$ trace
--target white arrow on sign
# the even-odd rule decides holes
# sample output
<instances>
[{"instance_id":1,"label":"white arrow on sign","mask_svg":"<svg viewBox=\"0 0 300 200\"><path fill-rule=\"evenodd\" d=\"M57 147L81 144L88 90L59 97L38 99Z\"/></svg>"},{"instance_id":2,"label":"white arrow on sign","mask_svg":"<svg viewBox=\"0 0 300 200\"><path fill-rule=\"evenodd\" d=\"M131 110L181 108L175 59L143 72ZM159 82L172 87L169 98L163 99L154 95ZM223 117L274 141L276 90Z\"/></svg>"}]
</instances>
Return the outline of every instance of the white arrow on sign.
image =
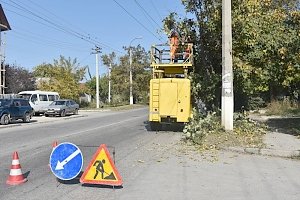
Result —
<instances>
[{"instance_id":1,"label":"white arrow on sign","mask_svg":"<svg viewBox=\"0 0 300 200\"><path fill-rule=\"evenodd\" d=\"M74 152L64 160L62 162L58 161L56 166L55 170L59 170L64 169L64 165L68 163L70 161L76 156L80 153L80 150L78 149Z\"/></svg>"}]
</instances>

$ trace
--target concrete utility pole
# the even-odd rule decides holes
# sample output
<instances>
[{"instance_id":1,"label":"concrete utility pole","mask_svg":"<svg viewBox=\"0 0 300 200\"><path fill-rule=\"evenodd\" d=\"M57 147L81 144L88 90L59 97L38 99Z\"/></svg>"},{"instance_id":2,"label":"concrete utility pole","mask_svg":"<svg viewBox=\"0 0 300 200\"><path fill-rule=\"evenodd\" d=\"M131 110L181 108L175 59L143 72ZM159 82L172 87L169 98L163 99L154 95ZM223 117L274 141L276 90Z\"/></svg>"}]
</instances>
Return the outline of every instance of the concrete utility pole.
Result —
<instances>
[{"instance_id":1,"label":"concrete utility pole","mask_svg":"<svg viewBox=\"0 0 300 200\"><path fill-rule=\"evenodd\" d=\"M0 3L0 62L0 93L3 94L5 93L4 88L5 90L5 66L4 61L5 57L4 53L4 49L1 36L2 32L5 31L11 30L11 28L5 14L3 9Z\"/></svg>"},{"instance_id":2,"label":"concrete utility pole","mask_svg":"<svg viewBox=\"0 0 300 200\"><path fill-rule=\"evenodd\" d=\"M5 54L4 52L5 48L5 41L3 41L2 36L2 29L6 30L9 28L6 25L0 24L0 94L5 94L5 80L6 76L5 71L6 73L4 61L5 61Z\"/></svg>"},{"instance_id":3,"label":"concrete utility pole","mask_svg":"<svg viewBox=\"0 0 300 200\"><path fill-rule=\"evenodd\" d=\"M99 108L99 65L98 67L99 61L98 56L100 52L101 54L101 48L96 46L94 50L93 48L94 51L93 54L96 54L96 108Z\"/></svg>"},{"instance_id":4,"label":"concrete utility pole","mask_svg":"<svg viewBox=\"0 0 300 200\"><path fill-rule=\"evenodd\" d=\"M132 50L131 45L134 40L138 39L142 39L142 37L137 37L133 39L132 39L129 46L129 58L130 70L129 68L130 72L130 105L133 105L133 88L132 83L133 85L132 80Z\"/></svg>"},{"instance_id":5,"label":"concrete utility pole","mask_svg":"<svg viewBox=\"0 0 300 200\"><path fill-rule=\"evenodd\" d=\"M111 101L111 62L110 64L108 73L109 77L108 75L109 80L109 84L108 97L108 103L112 102Z\"/></svg>"},{"instance_id":6,"label":"concrete utility pole","mask_svg":"<svg viewBox=\"0 0 300 200\"><path fill-rule=\"evenodd\" d=\"M0 63L1 61L0 66L0 94L4 94L5 93L4 91L5 83L3 83L3 80L5 80L5 72L4 59L4 55L2 50L4 49L2 43L2 36L1 29L3 25L1 24L0 23L1 28L0 26Z\"/></svg>"},{"instance_id":7,"label":"concrete utility pole","mask_svg":"<svg viewBox=\"0 0 300 200\"><path fill-rule=\"evenodd\" d=\"M222 109L222 126L224 126L225 130L233 130L233 116L234 108L233 87L233 81L232 58L232 36L231 13L231 0L222 0Z\"/></svg>"}]
</instances>

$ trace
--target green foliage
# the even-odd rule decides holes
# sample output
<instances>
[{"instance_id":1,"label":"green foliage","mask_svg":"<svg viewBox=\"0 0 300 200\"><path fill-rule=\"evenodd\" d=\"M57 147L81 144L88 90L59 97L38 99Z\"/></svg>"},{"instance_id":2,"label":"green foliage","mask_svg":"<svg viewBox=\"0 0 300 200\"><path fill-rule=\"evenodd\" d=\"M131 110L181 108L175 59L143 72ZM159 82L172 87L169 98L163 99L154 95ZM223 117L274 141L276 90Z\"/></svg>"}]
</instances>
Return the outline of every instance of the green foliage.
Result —
<instances>
[{"instance_id":1,"label":"green foliage","mask_svg":"<svg viewBox=\"0 0 300 200\"><path fill-rule=\"evenodd\" d=\"M99 78L99 100L103 102L103 103L108 101L108 79L107 75L105 75ZM94 99L96 98L96 79L95 75L92 79L86 82L85 85L87 88L87 93L91 94Z\"/></svg>"},{"instance_id":2,"label":"green foliage","mask_svg":"<svg viewBox=\"0 0 300 200\"><path fill-rule=\"evenodd\" d=\"M266 133L268 128L265 124L255 121L251 119L247 116L246 112L242 113L239 113L234 116L234 130L233 134L235 137L239 146L250 147L261 147L264 145L263 142L263 137Z\"/></svg>"},{"instance_id":3,"label":"green foliage","mask_svg":"<svg viewBox=\"0 0 300 200\"><path fill-rule=\"evenodd\" d=\"M205 117L201 115L194 111L195 115L193 119L190 119L190 121L184 128L183 133L185 134L186 138L192 140L194 143L199 144L203 144L204 138L211 134L219 134L224 131L224 130L219 122L220 121L218 117L217 118L216 113L210 113Z\"/></svg>"},{"instance_id":4,"label":"green foliage","mask_svg":"<svg viewBox=\"0 0 300 200\"><path fill-rule=\"evenodd\" d=\"M36 86L35 85L35 79L32 73L25 69L24 68L12 65L6 65L5 67L6 73L5 80L6 86L5 93L10 94L8 93L12 93L16 94L19 92L29 90L35 90Z\"/></svg>"},{"instance_id":5,"label":"green foliage","mask_svg":"<svg viewBox=\"0 0 300 200\"><path fill-rule=\"evenodd\" d=\"M40 90L54 91L59 92L61 98L68 98L78 100L79 94L85 92L79 87L79 83L83 78L85 73L86 67L81 67L79 63L78 64L76 59L72 60L69 58L67 59L61 55L59 60L54 60L54 64L42 64L34 68L33 74L41 79L38 82L37 88Z\"/></svg>"},{"instance_id":6,"label":"green foliage","mask_svg":"<svg viewBox=\"0 0 300 200\"><path fill-rule=\"evenodd\" d=\"M89 108L91 103L84 101L80 102L79 105L80 109L85 108Z\"/></svg>"},{"instance_id":7,"label":"green foliage","mask_svg":"<svg viewBox=\"0 0 300 200\"><path fill-rule=\"evenodd\" d=\"M232 146L253 147L261 147L263 144L262 137L266 132L268 128L264 125L252 120L247 117L246 113L239 113L234 116L234 132L226 132L223 128L220 123L220 117L214 113L210 113L206 116L200 116L198 115L187 124L184 129L184 133L187 139L200 146L203 150L214 149L218 149L224 147Z\"/></svg>"},{"instance_id":8,"label":"green foliage","mask_svg":"<svg viewBox=\"0 0 300 200\"><path fill-rule=\"evenodd\" d=\"M248 110L259 110L257 109L261 108L265 106L265 101L260 97L250 97L248 101Z\"/></svg>"},{"instance_id":9,"label":"green foliage","mask_svg":"<svg viewBox=\"0 0 300 200\"><path fill-rule=\"evenodd\" d=\"M189 35L194 45L194 73L191 74L193 95L205 102L209 109L220 106L219 98L220 96L221 75L220 77L221 69L221 28L220 13L221 8L220 1L208 0L198 1L194 0L188 1L182 0L182 2L185 7L187 12L191 13L194 17L190 19L188 18L179 18L176 13L172 13L164 19L164 29L167 34L173 29L176 29L180 34L182 38L183 38Z\"/></svg>"},{"instance_id":10,"label":"green foliage","mask_svg":"<svg viewBox=\"0 0 300 200\"><path fill-rule=\"evenodd\" d=\"M117 63L116 60L116 56L114 52L110 54L102 56L102 60L104 65L108 67L111 66L111 105L120 105L129 103L129 89L130 85L129 78L129 48L125 47L124 48L127 52L127 54L119 58ZM151 72L149 69L149 53L145 51L146 50L139 45L136 47L131 47L132 53L132 66L133 88L133 96L136 103L144 103L148 102L149 83L151 76ZM103 102L107 102L108 92L108 75L102 76L99 81L100 94L100 98ZM87 86L92 93L95 98L96 89L95 78L94 76L91 80L86 83Z\"/></svg>"},{"instance_id":11,"label":"green foliage","mask_svg":"<svg viewBox=\"0 0 300 200\"><path fill-rule=\"evenodd\" d=\"M299 65L299 47L300 43L299 34L299 17L300 13L293 1L286 3L284 1L256 0L254 1L237 1L233 13L233 43L235 75L236 81L242 84L237 85L242 88L246 95L255 95L269 90L272 99L283 91L294 92L289 90L299 83L300 66Z\"/></svg>"},{"instance_id":12,"label":"green foliage","mask_svg":"<svg viewBox=\"0 0 300 200\"><path fill-rule=\"evenodd\" d=\"M95 97L96 95L96 77L91 77L91 79L85 83L85 87L87 88L87 93L91 95L93 96L91 97Z\"/></svg>"},{"instance_id":13,"label":"green foliage","mask_svg":"<svg viewBox=\"0 0 300 200\"><path fill-rule=\"evenodd\" d=\"M233 57L234 77L234 93L239 97L235 99L240 107L248 108L251 107L251 99L267 94L266 99L271 99L282 93L286 93L293 94L296 90L299 94L300 80L300 55L299 51L300 41L300 23L299 0L281 0L277 1L267 0L237 0L232 2ZM206 104L208 108L220 107L222 50L222 40L221 33L222 29L221 6L222 0L181 0L184 6L191 19L178 17L176 13L172 13L164 19L164 32L169 33L173 28L183 35L190 35L194 43L195 61L194 72L190 75L193 82L193 94L195 98L202 99Z\"/></svg>"}]
</instances>

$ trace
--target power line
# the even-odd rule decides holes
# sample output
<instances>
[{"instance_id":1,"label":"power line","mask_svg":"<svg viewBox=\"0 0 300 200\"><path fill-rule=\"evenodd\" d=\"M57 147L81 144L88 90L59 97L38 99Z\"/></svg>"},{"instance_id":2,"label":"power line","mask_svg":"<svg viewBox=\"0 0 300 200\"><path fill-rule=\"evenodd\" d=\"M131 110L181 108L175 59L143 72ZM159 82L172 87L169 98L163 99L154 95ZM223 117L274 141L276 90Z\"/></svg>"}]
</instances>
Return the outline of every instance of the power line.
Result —
<instances>
[{"instance_id":1,"label":"power line","mask_svg":"<svg viewBox=\"0 0 300 200\"><path fill-rule=\"evenodd\" d=\"M62 31L66 33L68 33L76 37L92 44L95 45L95 42L91 41L92 40L87 39L87 37L79 33L78 32L68 28L66 28L61 25L59 25L34 13L26 8L15 2L11 0L10 1L18 6L23 10L36 17L56 27ZM97 44L104 45L100 43L98 41Z\"/></svg>"},{"instance_id":2,"label":"power line","mask_svg":"<svg viewBox=\"0 0 300 200\"><path fill-rule=\"evenodd\" d=\"M83 46L79 45L73 44L57 40L50 38L46 38L43 36L38 35L30 32L15 30L16 29L12 30L12 33L18 34L19 35L28 36L28 38L33 39L35 39L39 41L44 41L45 43L61 45L62 46L70 47L74 48L75 47L80 47L80 48ZM87 49L90 47L82 47Z\"/></svg>"},{"instance_id":3,"label":"power line","mask_svg":"<svg viewBox=\"0 0 300 200\"><path fill-rule=\"evenodd\" d=\"M148 13L141 5L137 0L135 0L135 2L143 11L156 25L160 28L160 25L151 17L152 16L148 14Z\"/></svg>"},{"instance_id":4,"label":"power line","mask_svg":"<svg viewBox=\"0 0 300 200\"><path fill-rule=\"evenodd\" d=\"M65 28L60 25L56 24L53 22L40 16L35 13L34 13L21 5L11 0L9 1L11 2L17 6L18 7L14 7L16 8L24 11L48 23L62 31L66 33L68 33L76 37L86 41L87 42L88 42L93 44L95 44L90 41L86 39L82 36L76 32L72 30L69 30Z\"/></svg>"},{"instance_id":5,"label":"power line","mask_svg":"<svg viewBox=\"0 0 300 200\"><path fill-rule=\"evenodd\" d=\"M103 46L107 48L111 49L117 52L122 53L124 52L122 52L113 48L94 39L89 36L84 35L78 32L64 26L60 24L55 23L50 20L43 17L35 13L34 13L23 6L11 0L10 0L14 5L11 4L7 2L3 2L6 4L20 10L33 16L51 25L51 26L48 25L39 21L32 19L23 15L23 17L25 17L38 23L45 25L45 26L53 28L57 30L71 35L87 42L94 45ZM17 14L22 16L22 15L13 11L10 11ZM48 16L45 17L49 18Z\"/></svg>"},{"instance_id":6,"label":"power line","mask_svg":"<svg viewBox=\"0 0 300 200\"><path fill-rule=\"evenodd\" d=\"M61 20L62 21L63 21L67 24L74 27L75 25L72 24L66 21L66 20L59 16L47 9L43 7L35 2L31 0L26 0L30 2L41 9L45 11L51 15ZM77 26L76 29L80 29L80 30L88 35L90 34L84 31L84 30ZM44 16L48 17L48 16L44 14ZM43 14L42 12L41 14Z\"/></svg>"},{"instance_id":7,"label":"power line","mask_svg":"<svg viewBox=\"0 0 300 200\"><path fill-rule=\"evenodd\" d=\"M5 10L6 10L13 13L25 18L35 22L43 25L47 27L48 27L50 26L46 24L36 20L29 17L16 12L12 10L6 8ZM58 31L62 31L61 30L55 27L50 27ZM5 1L4 3L6 4Z\"/></svg>"},{"instance_id":8,"label":"power line","mask_svg":"<svg viewBox=\"0 0 300 200\"><path fill-rule=\"evenodd\" d=\"M42 22L36 20L29 17L16 12L9 9L4 9L6 10L13 13L18 15L27 19L35 22L45 26L48 27L50 26ZM35 36L35 34L29 31L22 31L22 33L18 33L15 28L12 31L12 33L19 34L19 39L20 37L26 40L30 41L30 39L26 38L26 39L21 36L22 35L26 34L26 32L33 34L28 36L30 36L30 38L35 37L34 34ZM36 40L37 43L41 43L40 40L40 39L45 40L47 40L44 35L39 37L41 38L38 40ZM58 44L56 43L65 43L66 45L66 42L64 42L56 40L55 42L51 41L50 42ZM61 30L55 27L50 27L58 31L62 31ZM70 47L69 49L74 49L72 48L71 47L72 43L69 43ZM78 45L73 45L73 47L76 46ZM44 44L46 43L41 42ZM49 45L51 45L50 43ZM54 46L53 44L52 46ZM48 41L49 43L49 40Z\"/></svg>"},{"instance_id":9,"label":"power line","mask_svg":"<svg viewBox=\"0 0 300 200\"><path fill-rule=\"evenodd\" d=\"M15 35L15 37L16 37L23 40L31 42L34 44L37 44L38 43L43 45L46 46L56 47L60 49L62 48L75 51L82 52L87 52L81 49L77 49L73 47L75 46L64 46L59 44L51 43L46 43L38 39L30 38L24 36L24 34L20 33L18 33L14 31L14 32L11 33Z\"/></svg>"},{"instance_id":10,"label":"power line","mask_svg":"<svg viewBox=\"0 0 300 200\"><path fill-rule=\"evenodd\" d=\"M157 8L153 2L152 0L150 0L150 1L156 12L160 18L161 22L163 19L163 18L159 12Z\"/></svg>"},{"instance_id":11,"label":"power line","mask_svg":"<svg viewBox=\"0 0 300 200\"><path fill-rule=\"evenodd\" d=\"M135 3L141 8L143 12L146 16L146 17L148 20L149 22L149 17L152 21L153 22L157 25L157 28L158 26L157 32L161 40L163 38L160 32L158 31L162 29L161 27L162 26L158 24L151 16L142 6L137 0L135 0ZM151 24L152 26L152 23Z\"/></svg>"},{"instance_id":12,"label":"power line","mask_svg":"<svg viewBox=\"0 0 300 200\"><path fill-rule=\"evenodd\" d=\"M158 37L145 26L135 17L128 11L119 3L115 0L112 0L120 7L130 16L139 24L146 30L155 37L159 40L161 41L162 40Z\"/></svg>"},{"instance_id":13,"label":"power line","mask_svg":"<svg viewBox=\"0 0 300 200\"><path fill-rule=\"evenodd\" d=\"M102 46L110 49L120 53L124 53L114 48L110 45L106 44L102 42L99 42L97 37L93 36L85 31L79 27L76 27L76 29L79 29L87 35L84 35L80 33L76 32L78 34L96 43L96 44L94 45L99 44ZM63 21L66 22L64 23L73 27L75 27L75 25L70 23L64 19L57 15L47 9L36 3L31 0L27 0L36 6L40 8L53 16L59 19L61 20L59 21ZM50 17L44 14L43 15L49 18Z\"/></svg>"}]
</instances>

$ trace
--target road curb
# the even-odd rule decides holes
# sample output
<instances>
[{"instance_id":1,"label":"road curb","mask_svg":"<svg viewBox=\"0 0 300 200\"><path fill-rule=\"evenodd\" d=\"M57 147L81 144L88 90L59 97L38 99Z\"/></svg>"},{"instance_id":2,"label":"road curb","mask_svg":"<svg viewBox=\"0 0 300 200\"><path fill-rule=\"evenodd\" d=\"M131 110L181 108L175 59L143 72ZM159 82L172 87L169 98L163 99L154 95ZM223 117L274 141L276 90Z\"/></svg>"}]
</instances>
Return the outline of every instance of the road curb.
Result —
<instances>
[{"instance_id":1,"label":"road curb","mask_svg":"<svg viewBox=\"0 0 300 200\"><path fill-rule=\"evenodd\" d=\"M95 110L91 109L89 110L79 110L79 113L90 112L103 112L112 111L109 109L98 109L100 110L93 109Z\"/></svg>"},{"instance_id":2,"label":"road curb","mask_svg":"<svg viewBox=\"0 0 300 200\"><path fill-rule=\"evenodd\" d=\"M252 154L267 156L277 157L290 158L296 157L300 157L300 150L281 150L275 149L257 148L251 148L233 147L229 147L225 148L221 148L224 150L241 153Z\"/></svg>"},{"instance_id":3,"label":"road curb","mask_svg":"<svg viewBox=\"0 0 300 200\"><path fill-rule=\"evenodd\" d=\"M31 119L31 122L27 123L20 122L8 124L9 125L0 125L0 129L6 128L10 128L20 126L25 126L33 124L34 124L51 123L62 120L69 120L77 118L85 117L89 116L85 114L80 114L78 115L74 115L66 117L53 120L48 120L52 118L51 117L47 117L47 120L39 120L35 119L37 120L35 121ZM53 118L55 118L54 116Z\"/></svg>"}]
</instances>

